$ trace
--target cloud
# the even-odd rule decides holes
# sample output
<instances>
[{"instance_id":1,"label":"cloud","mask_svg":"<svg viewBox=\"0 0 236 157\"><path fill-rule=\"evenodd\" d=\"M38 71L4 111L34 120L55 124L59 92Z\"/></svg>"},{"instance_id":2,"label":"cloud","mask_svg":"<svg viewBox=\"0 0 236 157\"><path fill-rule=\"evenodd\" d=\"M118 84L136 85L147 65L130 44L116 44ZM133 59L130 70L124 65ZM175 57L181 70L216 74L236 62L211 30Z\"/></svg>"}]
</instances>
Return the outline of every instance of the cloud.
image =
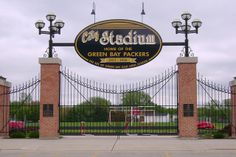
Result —
<instances>
[{"instance_id":1,"label":"cloud","mask_svg":"<svg viewBox=\"0 0 236 157\"><path fill-rule=\"evenodd\" d=\"M0 49L1 55L0 60L1 64L0 69L0 74L6 77L15 84L23 82L38 74L39 72L38 58L42 57L48 46L48 37L44 35L39 36L34 24L38 19L42 19L46 22L45 16L48 12L52 12L56 13L57 17L65 21L65 26L62 30L62 34L55 37L54 42L73 42L78 32L88 25L93 23L93 18L90 14L93 1L75 0L68 1L64 0L59 1L57 0L20 0L13 0L9 1L1 1L0 23L1 25L0 34ZM236 48L236 32L234 28L236 24L235 18L236 14L235 6L236 2L232 0L224 1L209 0L207 1L193 1L181 0L177 1L167 0L161 2L154 0L144 0L146 14L144 18L144 22L151 26L159 32L164 42L173 41L183 41L185 36L178 34L176 35L171 25L171 21L176 18L180 18L181 13L186 10L191 11L193 18L198 18L203 21L203 25L200 29L198 35L190 35L190 45L195 55L199 57L198 71L205 75L206 77L223 84L227 84L236 74L234 69L236 61L236 55L234 51ZM90 79L105 82L122 84L124 82L129 83L150 78L163 72L167 69L176 64L176 59L181 52L182 47L163 47L159 56L147 64L136 68L124 70L113 70L100 68L89 64L80 58L72 47L68 48L55 47L56 51L63 62L63 66L67 67L77 74ZM130 19L140 21L140 13L142 0L95 0L97 13L96 17L97 21L116 18Z\"/></svg>"}]
</instances>

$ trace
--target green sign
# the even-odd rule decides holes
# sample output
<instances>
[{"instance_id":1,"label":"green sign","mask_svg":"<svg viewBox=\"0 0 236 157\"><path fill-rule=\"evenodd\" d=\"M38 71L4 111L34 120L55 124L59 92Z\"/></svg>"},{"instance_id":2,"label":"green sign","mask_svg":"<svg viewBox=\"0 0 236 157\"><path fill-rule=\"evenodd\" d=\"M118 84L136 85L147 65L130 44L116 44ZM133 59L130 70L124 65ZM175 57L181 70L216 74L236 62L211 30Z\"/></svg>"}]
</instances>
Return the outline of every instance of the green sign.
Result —
<instances>
[{"instance_id":1,"label":"green sign","mask_svg":"<svg viewBox=\"0 0 236 157\"><path fill-rule=\"evenodd\" d=\"M94 65L105 68L116 69L124 69L136 67L147 63L156 57L160 53L162 46L162 40L159 34L151 27L139 22L128 20L108 20L92 24L81 31L77 36L75 40L75 49L79 56L83 58L86 61Z\"/></svg>"}]
</instances>

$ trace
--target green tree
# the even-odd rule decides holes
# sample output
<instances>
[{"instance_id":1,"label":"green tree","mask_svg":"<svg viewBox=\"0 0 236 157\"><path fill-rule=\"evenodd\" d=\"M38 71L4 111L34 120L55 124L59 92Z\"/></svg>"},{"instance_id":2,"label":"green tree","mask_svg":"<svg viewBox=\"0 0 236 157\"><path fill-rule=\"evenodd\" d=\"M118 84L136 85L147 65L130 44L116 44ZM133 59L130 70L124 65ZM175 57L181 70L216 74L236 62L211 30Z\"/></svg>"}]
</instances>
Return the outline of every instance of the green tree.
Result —
<instances>
[{"instance_id":1,"label":"green tree","mask_svg":"<svg viewBox=\"0 0 236 157\"><path fill-rule=\"evenodd\" d=\"M225 99L222 101L222 105L230 106L231 104L231 99Z\"/></svg>"},{"instance_id":2,"label":"green tree","mask_svg":"<svg viewBox=\"0 0 236 157\"><path fill-rule=\"evenodd\" d=\"M92 122L107 121L108 119L109 107L111 104L111 102L103 98L99 97L92 97L87 101L83 102L80 104L73 106L67 113L65 120L70 121L79 121Z\"/></svg>"},{"instance_id":3,"label":"green tree","mask_svg":"<svg viewBox=\"0 0 236 157\"><path fill-rule=\"evenodd\" d=\"M133 92L125 93L122 99L123 104L121 105L128 106L142 106L142 109L151 110L156 110L154 111L158 114L167 114L176 115L177 113L177 109L167 108L163 105L163 106L155 104L155 103L151 101L151 96L148 94L142 91L137 91L139 92ZM144 107L147 106L149 107Z\"/></svg>"},{"instance_id":4,"label":"green tree","mask_svg":"<svg viewBox=\"0 0 236 157\"><path fill-rule=\"evenodd\" d=\"M214 122L228 122L230 117L230 100L228 99L226 99L221 102L217 100L212 100L207 103L206 104L206 105L200 108L198 108L198 114L201 120L208 120Z\"/></svg>"},{"instance_id":5,"label":"green tree","mask_svg":"<svg viewBox=\"0 0 236 157\"><path fill-rule=\"evenodd\" d=\"M152 102L151 104L151 99L150 95L149 95L146 93L142 91L137 91L139 92L129 92L124 94L122 99L123 105L128 106L150 106L154 104Z\"/></svg>"},{"instance_id":6,"label":"green tree","mask_svg":"<svg viewBox=\"0 0 236 157\"><path fill-rule=\"evenodd\" d=\"M25 120L29 121L36 122L39 120L39 101L31 101L31 103L29 104L25 102L25 103L17 101L13 101L15 102L11 102L10 107L10 118L14 120L21 120L21 121Z\"/></svg>"}]
</instances>

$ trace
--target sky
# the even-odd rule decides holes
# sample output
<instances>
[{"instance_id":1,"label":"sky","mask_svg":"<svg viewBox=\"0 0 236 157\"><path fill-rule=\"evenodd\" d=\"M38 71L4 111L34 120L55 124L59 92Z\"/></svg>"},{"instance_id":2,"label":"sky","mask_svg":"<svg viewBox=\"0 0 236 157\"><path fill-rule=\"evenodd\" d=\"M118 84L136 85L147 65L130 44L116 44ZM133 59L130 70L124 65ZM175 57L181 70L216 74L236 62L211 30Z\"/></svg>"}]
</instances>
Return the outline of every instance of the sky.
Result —
<instances>
[{"instance_id":1,"label":"sky","mask_svg":"<svg viewBox=\"0 0 236 157\"><path fill-rule=\"evenodd\" d=\"M191 34L189 38L192 51L198 59L197 70L201 75L214 82L227 86L229 82L236 76L236 17L235 0L200 0L196 1L190 0L164 0L166 1L152 0L94 0L96 4L96 22L111 19L128 19L137 21L141 21L141 3L145 2L145 10L144 23L152 27L159 33L162 38L163 42L183 42L185 37L181 34L175 34L175 29L171 26L171 22L176 18L181 19L181 14L186 11L190 12L193 15L190 21L196 18L203 22L202 26L199 30L199 34ZM48 41L49 37L46 35L39 35L37 30L34 25L37 20L41 19L47 24L44 29L48 27L48 22L45 17L47 13L53 12L57 15L57 19L62 19L65 23L61 35L55 35L54 42L74 42L76 35L85 27L93 23L93 16L91 16L92 4L92 0L4 0L0 0L0 64L0 76L6 77L13 85L22 83L27 81L39 74L40 68L38 59L43 56L48 46ZM142 81L158 75L176 65L176 60L180 55L182 47L169 47L165 46L157 57L147 64L134 68L122 70L105 69L88 63L79 57L73 47L55 47L56 52L62 61L62 65L77 74L88 79L111 84L118 84Z\"/></svg>"}]
</instances>

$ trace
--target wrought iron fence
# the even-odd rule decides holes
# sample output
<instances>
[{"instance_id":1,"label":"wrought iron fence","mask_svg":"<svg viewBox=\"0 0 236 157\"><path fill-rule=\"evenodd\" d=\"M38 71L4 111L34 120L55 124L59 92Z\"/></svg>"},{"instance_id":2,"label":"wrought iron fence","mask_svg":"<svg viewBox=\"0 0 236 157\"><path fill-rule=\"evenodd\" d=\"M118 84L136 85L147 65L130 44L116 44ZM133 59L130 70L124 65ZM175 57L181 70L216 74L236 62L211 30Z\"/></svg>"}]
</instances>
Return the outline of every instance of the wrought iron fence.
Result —
<instances>
[{"instance_id":1,"label":"wrought iron fence","mask_svg":"<svg viewBox=\"0 0 236 157\"><path fill-rule=\"evenodd\" d=\"M3 110L3 115L7 115L4 117L8 117L3 120L3 126L0 130L1 133L5 133L9 131L11 135L11 133L21 131L25 133L33 131L38 131L39 127L39 102L40 88L39 83L40 85L40 81L37 76L31 80L22 84L15 86L13 86L10 90L0 94L0 96L6 98L8 97L10 99L10 103L11 104L7 105L3 102L1 107Z\"/></svg>"},{"instance_id":2,"label":"wrought iron fence","mask_svg":"<svg viewBox=\"0 0 236 157\"><path fill-rule=\"evenodd\" d=\"M198 121L199 119L198 126L199 134L203 134L206 133L206 134L221 130L221 131L225 133L230 134L231 128L231 108L232 110L231 94L233 94L230 89L230 87L226 87L222 85L217 84L204 78L199 75L197 80L198 84Z\"/></svg>"},{"instance_id":3,"label":"wrought iron fence","mask_svg":"<svg viewBox=\"0 0 236 157\"><path fill-rule=\"evenodd\" d=\"M79 135L88 134L103 135L126 134L160 134L164 135L177 134L178 127L177 118L177 70L175 66L157 77L154 77L145 81L124 85L112 85L104 83L100 83L83 78L71 72L66 68L61 71L61 84L60 91L61 95L60 102L60 134L67 135Z\"/></svg>"}]
</instances>

